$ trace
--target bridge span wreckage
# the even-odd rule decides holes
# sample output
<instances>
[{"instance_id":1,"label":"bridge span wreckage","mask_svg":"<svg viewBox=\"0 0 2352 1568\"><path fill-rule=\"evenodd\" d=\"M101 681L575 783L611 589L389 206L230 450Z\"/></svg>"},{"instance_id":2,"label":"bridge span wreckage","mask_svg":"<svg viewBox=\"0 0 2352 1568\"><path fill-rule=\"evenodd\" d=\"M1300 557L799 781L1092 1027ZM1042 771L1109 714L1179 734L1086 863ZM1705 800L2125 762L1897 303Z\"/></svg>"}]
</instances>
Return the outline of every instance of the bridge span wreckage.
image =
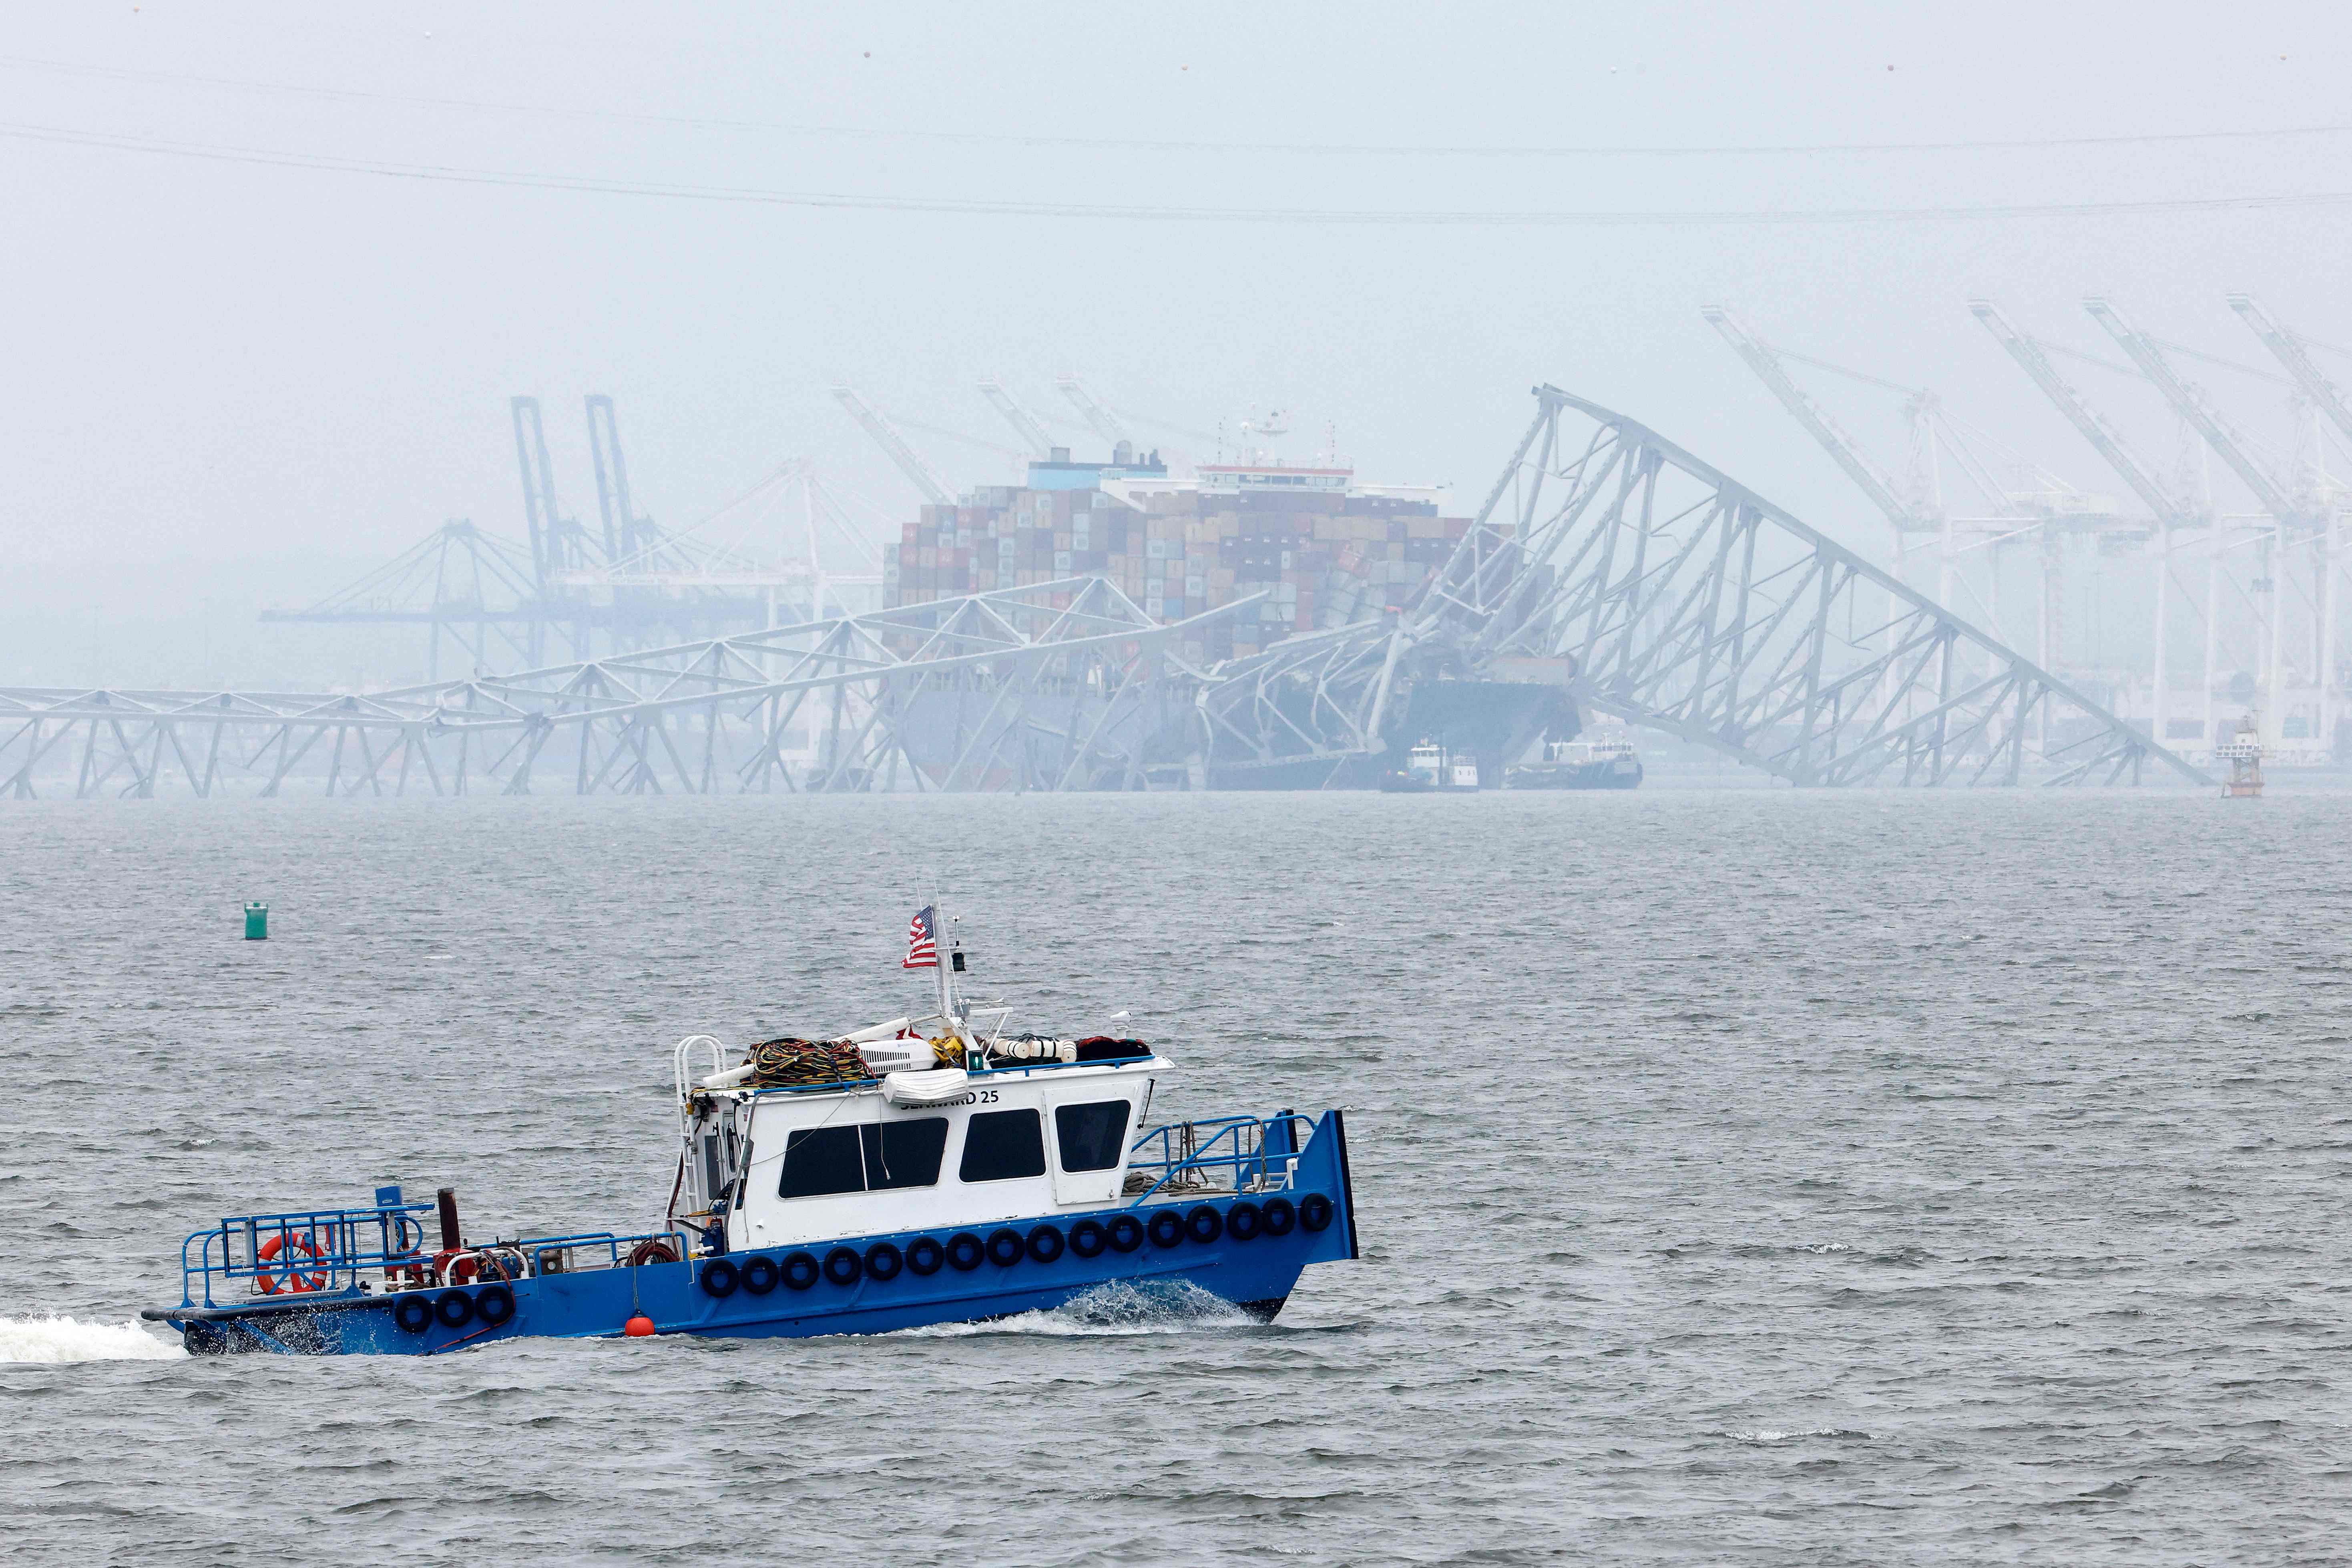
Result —
<instances>
[{"instance_id":1,"label":"bridge span wreckage","mask_svg":"<svg viewBox=\"0 0 2352 1568\"><path fill-rule=\"evenodd\" d=\"M1214 624L1258 613L1255 594L1181 619L1156 617L1107 577L1081 575L472 679L368 693L0 688L0 792L8 797L323 793L340 795L1359 787L1373 784L1421 736L1440 733L1490 777L1543 734L1563 739L1592 710L1679 737L1801 786L2137 783L2151 766L2204 784L2205 776L2077 689L1630 418L1545 385L1533 419L1467 530L1399 603L1213 664L1189 656Z\"/></svg>"}]
</instances>

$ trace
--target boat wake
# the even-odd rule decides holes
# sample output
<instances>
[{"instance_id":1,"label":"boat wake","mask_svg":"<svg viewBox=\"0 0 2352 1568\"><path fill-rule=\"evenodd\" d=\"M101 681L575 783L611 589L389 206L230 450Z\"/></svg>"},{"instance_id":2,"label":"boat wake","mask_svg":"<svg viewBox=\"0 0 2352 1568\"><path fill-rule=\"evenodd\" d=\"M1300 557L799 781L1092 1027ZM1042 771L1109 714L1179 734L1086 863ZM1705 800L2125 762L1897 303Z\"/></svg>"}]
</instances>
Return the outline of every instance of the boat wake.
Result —
<instances>
[{"instance_id":1,"label":"boat wake","mask_svg":"<svg viewBox=\"0 0 2352 1568\"><path fill-rule=\"evenodd\" d=\"M1712 1434L1750 1445L1773 1445L1797 1438L1828 1438L1841 1440L1864 1440L1870 1434L1853 1429L1825 1427L1790 1430L1765 1428L1744 1430L1734 1429Z\"/></svg>"},{"instance_id":2,"label":"boat wake","mask_svg":"<svg viewBox=\"0 0 2352 1568\"><path fill-rule=\"evenodd\" d=\"M85 1322L69 1316L46 1315L22 1318L0 1316L0 1363L61 1363L102 1361L184 1359L186 1352L176 1343L164 1341L135 1323Z\"/></svg>"},{"instance_id":3,"label":"boat wake","mask_svg":"<svg viewBox=\"0 0 2352 1568\"><path fill-rule=\"evenodd\" d=\"M999 1334L1074 1337L1175 1333L1264 1326L1258 1319L1215 1294L1186 1282L1139 1285L1114 1280L1091 1288L1054 1310L1031 1311L983 1321L936 1325L903 1331L910 1337L956 1337Z\"/></svg>"}]
</instances>

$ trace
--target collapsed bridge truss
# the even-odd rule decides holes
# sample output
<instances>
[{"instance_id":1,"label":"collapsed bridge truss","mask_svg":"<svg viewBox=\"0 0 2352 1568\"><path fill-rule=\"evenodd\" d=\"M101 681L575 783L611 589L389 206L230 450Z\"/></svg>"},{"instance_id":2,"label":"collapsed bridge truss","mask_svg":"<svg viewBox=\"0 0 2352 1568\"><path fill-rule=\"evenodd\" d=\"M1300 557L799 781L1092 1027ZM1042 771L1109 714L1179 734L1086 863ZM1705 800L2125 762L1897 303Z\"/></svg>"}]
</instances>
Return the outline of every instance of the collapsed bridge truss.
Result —
<instances>
[{"instance_id":1,"label":"collapsed bridge truss","mask_svg":"<svg viewBox=\"0 0 2352 1568\"><path fill-rule=\"evenodd\" d=\"M563 791L583 795L892 788L960 790L1131 787L1182 772L1183 731L1202 675L1174 651L1205 622L1256 605L1255 597L1181 622L1160 626L1106 580L1076 578L525 671L369 694L0 688L0 795L153 796L160 784L204 796L248 790L268 797L299 786L335 795Z\"/></svg>"},{"instance_id":2,"label":"collapsed bridge truss","mask_svg":"<svg viewBox=\"0 0 2352 1568\"><path fill-rule=\"evenodd\" d=\"M1548 385L1535 389L1538 412L1465 536L1391 626L1358 626L1292 639L1223 668L1200 705L1211 773L1328 762L1390 755L1415 737L1397 732L1402 688L1418 681L1528 679L1514 671L1558 672L1584 706L1706 746L1800 785L2137 782L2151 761L2200 784L2211 781L2089 697L1632 419Z\"/></svg>"},{"instance_id":3,"label":"collapsed bridge truss","mask_svg":"<svg viewBox=\"0 0 2352 1568\"><path fill-rule=\"evenodd\" d=\"M1630 418L1545 385L1533 420L1465 537L1395 616L1286 638L1261 654L1203 672L1176 651L1206 621L1254 610L1263 594L1160 626L1104 578L1079 577L528 670L369 694L0 688L0 795L153 796L160 784L199 795L321 788L330 795L617 793L1108 788L1156 784L1351 783L1412 742L1431 693L1553 682L1584 706L1704 745L1800 785L2137 782L2151 762L2202 784L2205 776L2075 689Z\"/></svg>"}]
</instances>

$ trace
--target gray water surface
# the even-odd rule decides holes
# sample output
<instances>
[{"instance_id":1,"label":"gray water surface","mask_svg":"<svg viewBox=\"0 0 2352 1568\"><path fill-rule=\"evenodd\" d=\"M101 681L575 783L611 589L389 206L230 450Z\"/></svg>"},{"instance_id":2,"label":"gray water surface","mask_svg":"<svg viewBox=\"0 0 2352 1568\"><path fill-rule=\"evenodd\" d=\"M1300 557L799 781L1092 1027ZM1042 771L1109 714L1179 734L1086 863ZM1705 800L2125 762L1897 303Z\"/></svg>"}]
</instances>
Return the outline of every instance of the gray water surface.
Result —
<instances>
[{"instance_id":1,"label":"gray water surface","mask_svg":"<svg viewBox=\"0 0 2352 1568\"><path fill-rule=\"evenodd\" d=\"M661 1214L675 1156L667 1047L682 1034L845 1030L919 1002L898 944L936 874L964 914L981 986L1017 1004L1016 1024L1094 1033L1118 1009L1184 1066L1158 1114L1348 1107L1365 1258L1312 1271L1275 1325L1122 1301L975 1329L796 1342L514 1342L430 1361L247 1358L0 1364L0 1518L14 1562L512 1562L1295 1563L2263 1562L2343 1560L2352 1495L2345 1207L2352 1184L2345 795L2227 803L2182 792L1918 795L1736 791L1416 798L1358 795L9 805L0 816L0 1347L40 1337L42 1313L111 1326L176 1297L180 1237L226 1213L364 1199L378 1180L459 1189L471 1232L640 1227ZM244 899L272 903L272 940L238 941Z\"/></svg>"}]
</instances>

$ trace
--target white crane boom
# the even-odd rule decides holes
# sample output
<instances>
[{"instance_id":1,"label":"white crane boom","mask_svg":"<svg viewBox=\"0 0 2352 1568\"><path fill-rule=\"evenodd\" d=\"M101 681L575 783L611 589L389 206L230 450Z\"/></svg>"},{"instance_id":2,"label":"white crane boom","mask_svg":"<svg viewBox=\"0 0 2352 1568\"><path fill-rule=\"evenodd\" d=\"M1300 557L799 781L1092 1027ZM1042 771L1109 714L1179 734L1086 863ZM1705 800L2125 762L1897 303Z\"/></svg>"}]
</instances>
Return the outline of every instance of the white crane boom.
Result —
<instances>
[{"instance_id":1,"label":"white crane boom","mask_svg":"<svg viewBox=\"0 0 2352 1568\"><path fill-rule=\"evenodd\" d=\"M1058 376L1056 384L1066 397L1078 411L1097 434L1115 447L1121 443L1132 443L1129 436L1112 416L1087 393L1074 374Z\"/></svg>"},{"instance_id":2,"label":"white crane boom","mask_svg":"<svg viewBox=\"0 0 2352 1568\"><path fill-rule=\"evenodd\" d=\"M1969 309L2071 423L2167 525L2179 527L2200 527L2203 520L2197 510L2177 498L2133 452L2119 432L2090 405L2074 388L2057 373L2038 343L2014 327L1990 300L1970 299Z\"/></svg>"},{"instance_id":3,"label":"white crane boom","mask_svg":"<svg viewBox=\"0 0 2352 1568\"><path fill-rule=\"evenodd\" d=\"M2344 395L2324 374L2311 358L2302 340L2279 322L2247 294L2231 293L2227 300L2281 363L2299 388L2347 438L2352 438L2352 406L2347 406Z\"/></svg>"},{"instance_id":4,"label":"white crane boom","mask_svg":"<svg viewBox=\"0 0 2352 1568\"><path fill-rule=\"evenodd\" d=\"M1049 456L1054 444L1049 434L1038 421L1013 397L998 379L985 378L978 384L981 394L1028 444L1034 455L1042 458Z\"/></svg>"},{"instance_id":5,"label":"white crane boom","mask_svg":"<svg viewBox=\"0 0 2352 1568\"><path fill-rule=\"evenodd\" d=\"M1902 499L1895 480L1872 462L1850 436L1788 375L1774 350L1755 337L1728 310L1709 305L1701 311L1780 402L1899 530L1940 527L1940 520L1926 515Z\"/></svg>"},{"instance_id":6,"label":"white crane boom","mask_svg":"<svg viewBox=\"0 0 2352 1568\"><path fill-rule=\"evenodd\" d=\"M846 384L835 383L831 389L834 395L925 497L935 505L954 505L954 496L882 415L872 408Z\"/></svg>"},{"instance_id":7,"label":"white crane boom","mask_svg":"<svg viewBox=\"0 0 2352 1568\"><path fill-rule=\"evenodd\" d=\"M2283 521L2296 519L2303 511L2285 488L2253 458L2243 437L2212 405L2201 390L2179 376L2156 343L2126 321L2108 300L2094 296L2084 300L2084 310L2106 330L2175 409L2236 472L2265 510Z\"/></svg>"}]
</instances>

